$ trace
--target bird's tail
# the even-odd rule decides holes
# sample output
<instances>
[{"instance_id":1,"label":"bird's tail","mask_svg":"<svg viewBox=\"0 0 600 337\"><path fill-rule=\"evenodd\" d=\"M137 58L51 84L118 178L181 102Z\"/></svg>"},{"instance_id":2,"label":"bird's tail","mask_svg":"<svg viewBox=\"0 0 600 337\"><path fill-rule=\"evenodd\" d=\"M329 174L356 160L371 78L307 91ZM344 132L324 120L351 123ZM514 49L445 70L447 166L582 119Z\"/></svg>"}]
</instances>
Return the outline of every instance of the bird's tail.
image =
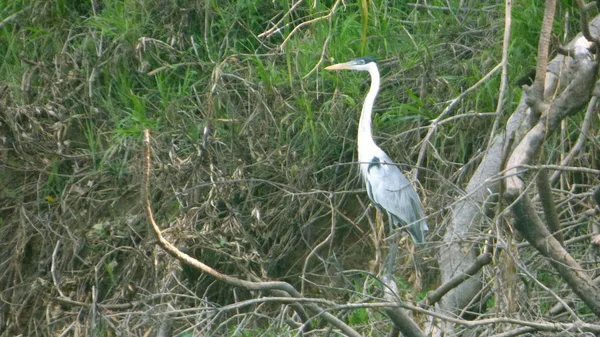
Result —
<instances>
[{"instance_id":1,"label":"bird's tail","mask_svg":"<svg viewBox=\"0 0 600 337\"><path fill-rule=\"evenodd\" d=\"M427 224L425 220L421 220L411 225L407 228L407 230L411 236L417 247L422 247L425 241L425 234L429 229Z\"/></svg>"}]
</instances>

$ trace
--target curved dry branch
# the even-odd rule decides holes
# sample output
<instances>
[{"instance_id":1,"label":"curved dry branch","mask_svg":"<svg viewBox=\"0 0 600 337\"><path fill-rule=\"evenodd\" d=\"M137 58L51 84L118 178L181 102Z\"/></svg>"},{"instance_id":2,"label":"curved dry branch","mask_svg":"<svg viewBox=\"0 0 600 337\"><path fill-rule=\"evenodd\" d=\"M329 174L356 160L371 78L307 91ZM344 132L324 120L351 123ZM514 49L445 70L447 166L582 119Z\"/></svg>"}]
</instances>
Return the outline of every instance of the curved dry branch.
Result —
<instances>
[{"instance_id":1,"label":"curved dry branch","mask_svg":"<svg viewBox=\"0 0 600 337\"><path fill-rule=\"evenodd\" d=\"M597 48L600 47L600 42L598 38L594 36L590 30L589 26L588 11L596 6L596 2L591 2L586 4L584 0L577 0L578 7L580 8L581 27L583 36L589 41L593 42Z\"/></svg>"},{"instance_id":2,"label":"curved dry branch","mask_svg":"<svg viewBox=\"0 0 600 337\"><path fill-rule=\"evenodd\" d=\"M147 219L156 238L158 245L170 255L181 262L189 265L211 276L232 286L242 288L253 291L282 291L294 298L302 298L301 294L291 285L287 282L275 281L254 282L240 279L221 273L200 261L182 252L162 236L161 231L155 221L151 207L149 197L150 157L150 133L147 128L144 132L144 142L145 148L143 181L141 188L141 195ZM321 317L327 322L339 328L344 334L354 337L361 337L361 335L342 321L333 315L325 311L314 303L306 303L304 306L315 315ZM301 317L306 320L306 317Z\"/></svg>"}]
</instances>

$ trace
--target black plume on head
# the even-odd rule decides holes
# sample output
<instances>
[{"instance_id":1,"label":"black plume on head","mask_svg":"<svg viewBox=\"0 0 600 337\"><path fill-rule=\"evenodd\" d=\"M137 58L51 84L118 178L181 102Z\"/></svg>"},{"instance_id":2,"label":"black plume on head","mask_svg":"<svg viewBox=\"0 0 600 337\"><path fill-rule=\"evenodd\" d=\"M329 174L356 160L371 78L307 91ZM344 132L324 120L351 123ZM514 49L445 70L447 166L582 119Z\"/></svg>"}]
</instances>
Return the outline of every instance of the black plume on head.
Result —
<instances>
[{"instance_id":1,"label":"black plume on head","mask_svg":"<svg viewBox=\"0 0 600 337\"><path fill-rule=\"evenodd\" d=\"M355 61L362 61L364 65L365 64L372 63L377 63L377 62L374 58L369 56L364 56L366 57L361 57L356 59Z\"/></svg>"}]
</instances>

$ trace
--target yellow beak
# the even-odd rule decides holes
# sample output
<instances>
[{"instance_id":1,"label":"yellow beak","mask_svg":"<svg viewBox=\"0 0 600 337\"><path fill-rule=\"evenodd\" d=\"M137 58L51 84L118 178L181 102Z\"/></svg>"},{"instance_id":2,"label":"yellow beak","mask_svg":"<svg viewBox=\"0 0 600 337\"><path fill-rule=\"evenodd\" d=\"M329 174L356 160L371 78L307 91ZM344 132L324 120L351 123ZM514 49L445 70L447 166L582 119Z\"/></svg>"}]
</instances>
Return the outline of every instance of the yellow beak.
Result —
<instances>
[{"instance_id":1,"label":"yellow beak","mask_svg":"<svg viewBox=\"0 0 600 337\"><path fill-rule=\"evenodd\" d=\"M352 62L348 62L344 63L340 63L325 67L325 70L341 70L350 68L354 65L350 63Z\"/></svg>"}]
</instances>

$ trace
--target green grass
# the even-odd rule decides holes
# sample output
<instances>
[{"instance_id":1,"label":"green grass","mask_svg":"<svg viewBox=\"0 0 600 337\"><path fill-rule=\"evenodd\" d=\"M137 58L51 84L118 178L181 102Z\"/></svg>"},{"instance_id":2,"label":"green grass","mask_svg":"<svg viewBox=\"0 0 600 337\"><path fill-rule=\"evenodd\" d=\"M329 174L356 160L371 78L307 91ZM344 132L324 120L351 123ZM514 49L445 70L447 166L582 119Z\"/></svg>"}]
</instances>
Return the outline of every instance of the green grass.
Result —
<instances>
[{"instance_id":1,"label":"green grass","mask_svg":"<svg viewBox=\"0 0 600 337\"><path fill-rule=\"evenodd\" d=\"M485 10L479 2L467 1L470 12L415 9L405 1L361 1L341 3L330 19L321 19L336 1L305 1L286 17L291 2L254 0L230 1L204 0L7 1L0 0L0 20L17 14L0 27L0 133L6 138L0 183L0 229L12 233L22 229L24 237L41 236L40 271L50 270L52 251L60 238L59 269L80 286L71 290L75 300L88 301L92 287L102 283L105 300L117 302L133 283L145 294L174 287L173 293L190 295L176 297L183 308L198 305L189 293L202 297L213 280L201 276L175 285L169 275L174 270L165 258L152 255L139 198L143 130L152 130L152 204L170 239L179 238L178 244L200 251L205 262L228 273L245 270L261 277L286 280L298 284L302 258L328 235L332 217L337 222L336 243L308 272L319 282L330 282L333 266L351 255L370 256L373 248L365 237L370 228L364 221L355 225L331 210L331 206L350 219L359 220L364 210L357 200L366 205L356 168L356 130L362 101L369 84L367 73L333 73L322 70L327 65L369 54L381 61L382 84L373 123L379 144L399 163L414 164L429 122L441 113L449 101L477 82L500 61L504 9L500 6ZM422 183L430 208L448 206L444 196L435 196L449 184L462 186L466 175L454 175L480 151L494 119L462 118L442 126L430 141L435 151L428 151ZM543 1L519 0L514 2L513 30L509 53L511 83L534 66L538 32L543 8ZM466 98L452 114L495 111L499 81L498 75ZM362 308L348 313L347 322L364 330L385 332L382 316ZM554 34L562 37L565 27L558 18L570 13L569 31L572 36L578 29L577 14L570 2L560 1ZM35 274L0 280L0 290L51 276ZM503 123L520 97L520 88L510 85ZM237 335L276 335L290 331L262 330L258 322ZM223 287L207 301L226 303L234 299L233 290ZM268 37L258 37L280 19L286 27ZM557 157L558 138L548 140L550 157ZM428 5L456 7L460 1L433 1ZM180 332L193 324L183 318L173 323ZM425 275L425 289L433 288L437 276ZM116 223L117 235L110 235L101 224ZM101 257L117 250L123 255L101 263ZM279 48L290 32L310 20L316 20L296 30L283 48ZM37 314L37 326L46 326L44 311ZM365 269L364 258L346 268ZM91 278L97 269L103 271L104 282ZM111 335L111 325L101 325L102 335ZM567 124L574 130L581 120L576 117ZM411 284L403 283L403 291L412 292ZM401 277L412 272L408 267L401 269ZM63 323L73 318L64 312ZM136 321L147 330L150 326L140 320ZM323 297L336 292L324 289ZM30 307L47 308L40 302Z\"/></svg>"}]
</instances>

